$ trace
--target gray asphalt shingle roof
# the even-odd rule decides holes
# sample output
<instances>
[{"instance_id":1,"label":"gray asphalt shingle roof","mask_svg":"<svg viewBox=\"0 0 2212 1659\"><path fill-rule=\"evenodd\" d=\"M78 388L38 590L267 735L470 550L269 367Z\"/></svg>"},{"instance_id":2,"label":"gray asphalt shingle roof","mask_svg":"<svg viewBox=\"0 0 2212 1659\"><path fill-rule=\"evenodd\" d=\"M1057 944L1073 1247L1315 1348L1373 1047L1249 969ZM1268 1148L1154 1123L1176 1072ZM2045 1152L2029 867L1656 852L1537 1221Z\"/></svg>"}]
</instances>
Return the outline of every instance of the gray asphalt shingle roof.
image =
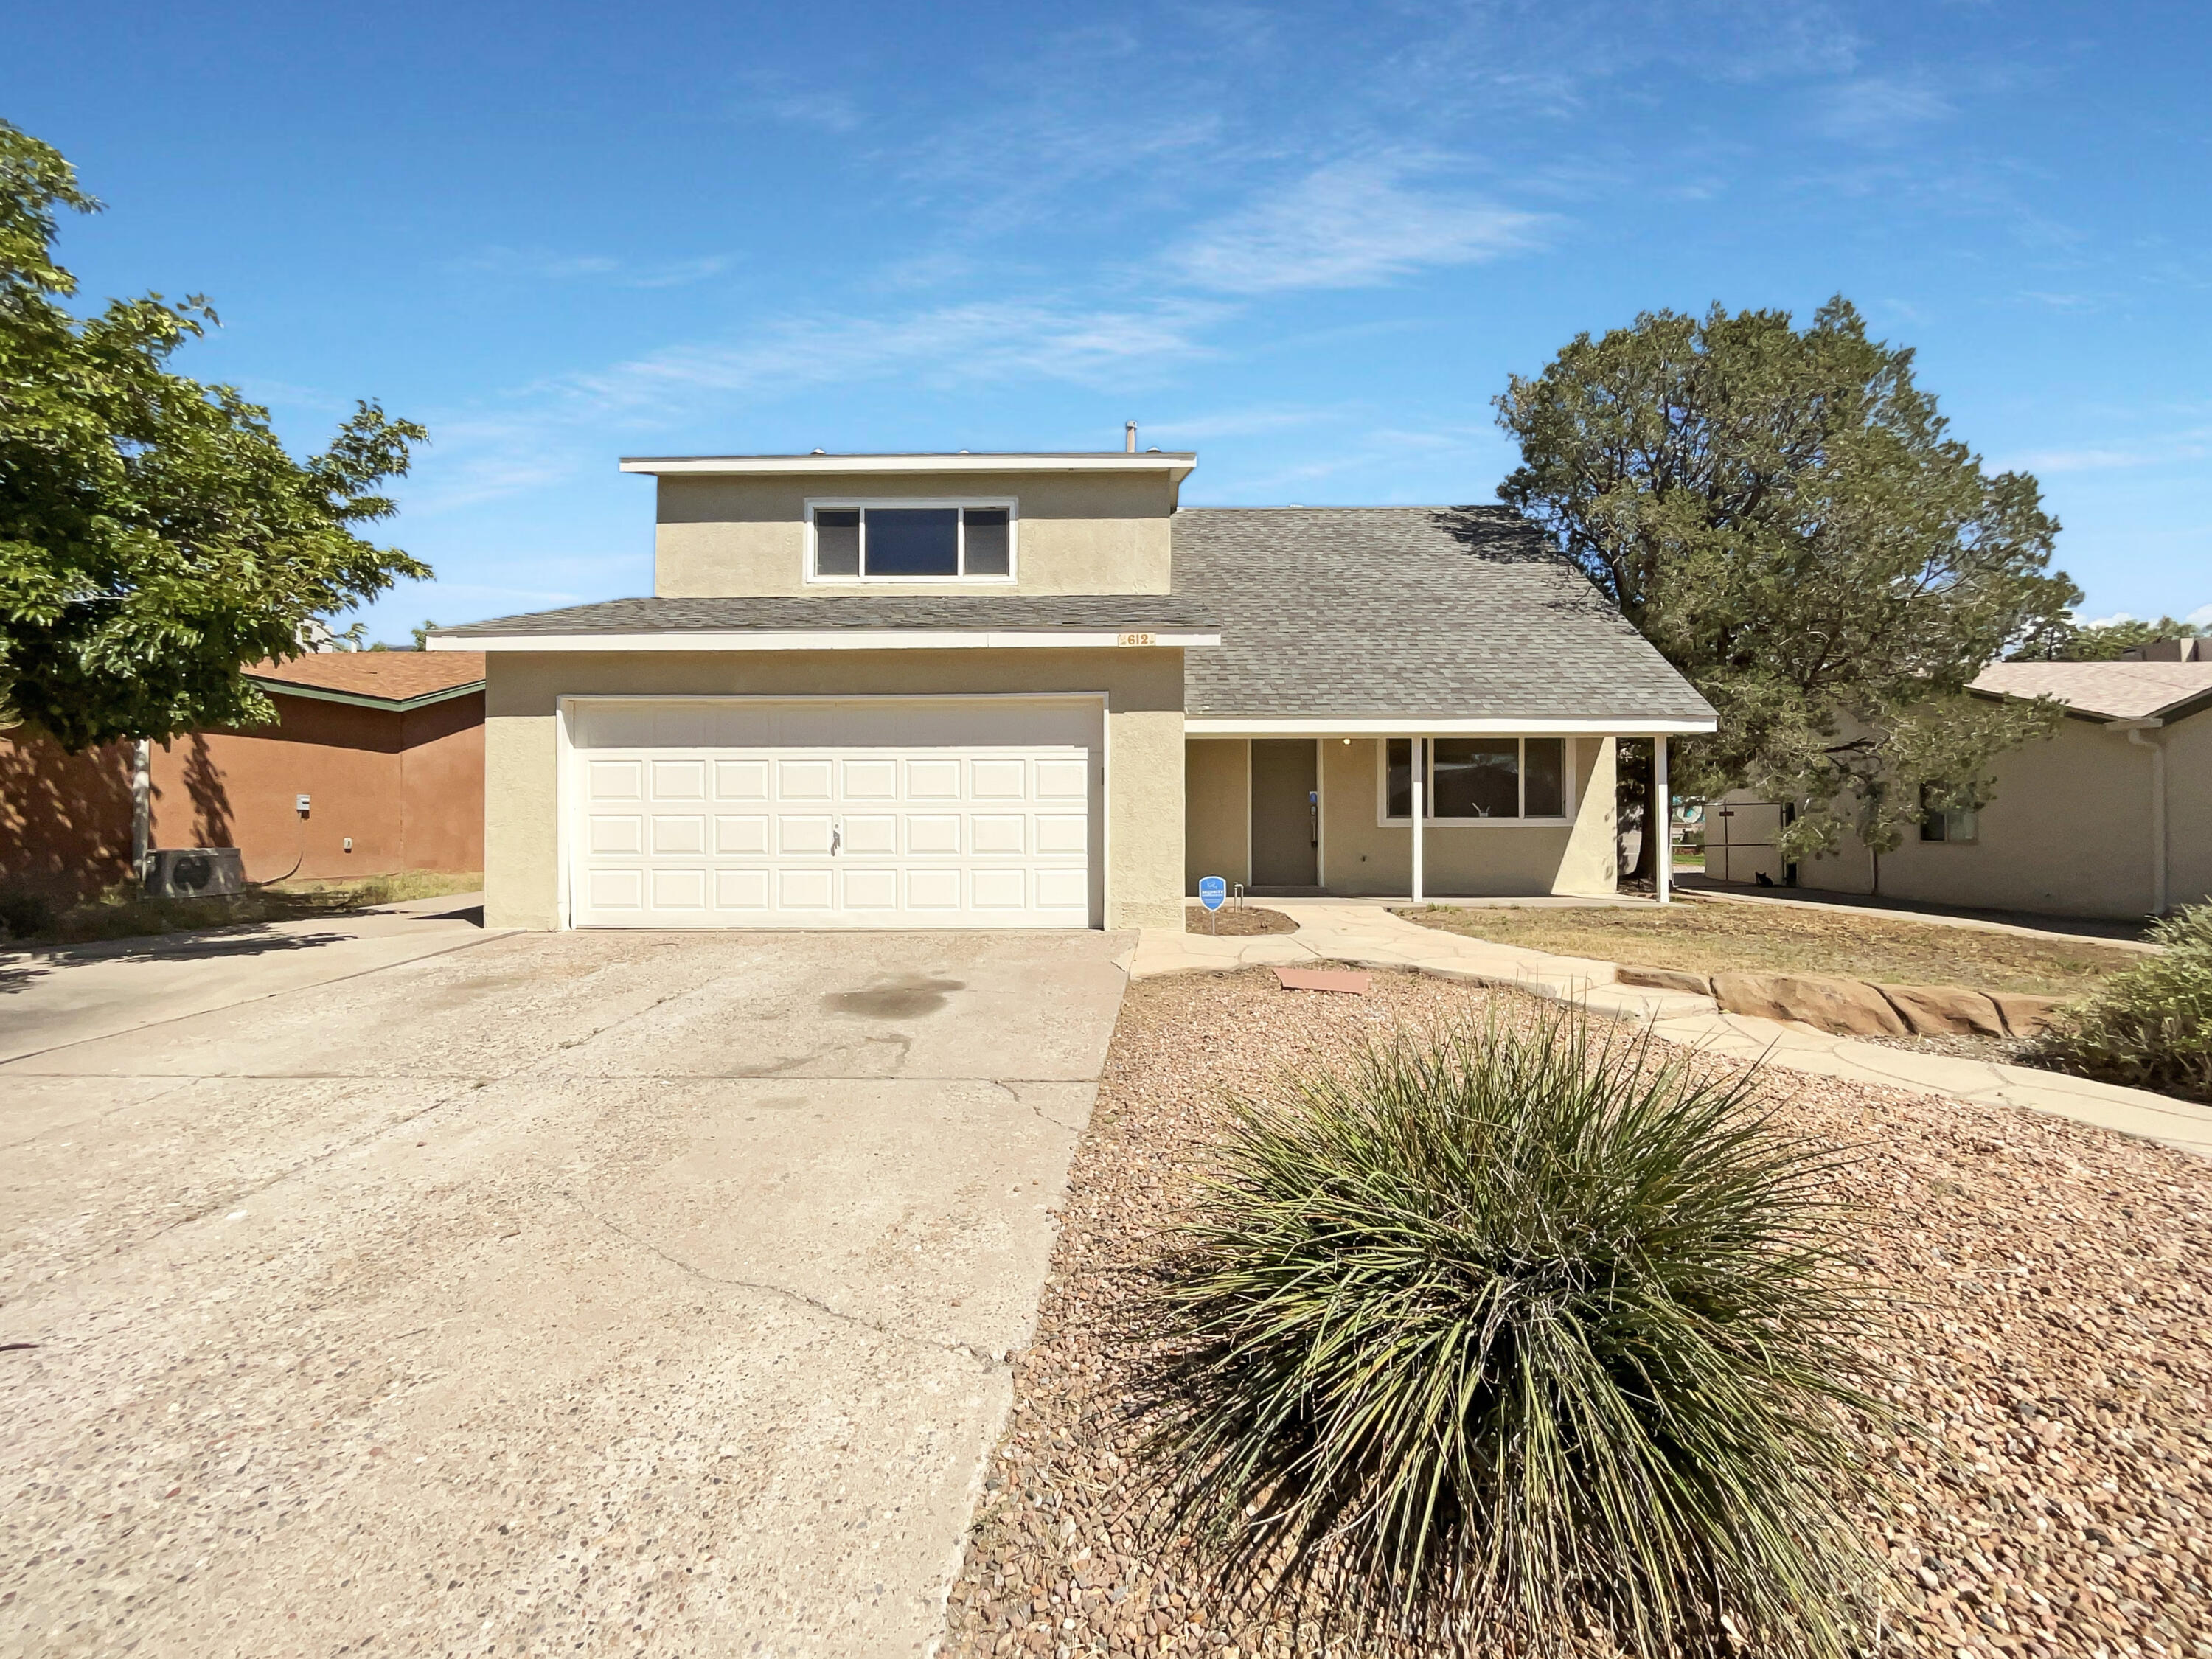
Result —
<instances>
[{"instance_id":1,"label":"gray asphalt shingle roof","mask_svg":"<svg viewBox=\"0 0 2212 1659\"><path fill-rule=\"evenodd\" d=\"M1411 715L1545 719L1709 719L1713 712L1694 689L1516 513L1498 507L1365 508L1183 508L1174 520L1174 563L1176 592L1218 618L1224 643L1186 655L1186 710L1192 718Z\"/></svg>"},{"instance_id":2,"label":"gray asphalt shingle roof","mask_svg":"<svg viewBox=\"0 0 2212 1659\"><path fill-rule=\"evenodd\" d=\"M1035 632L1219 631L1224 642L1186 655L1186 712L1194 718L1407 717L1598 720L1706 720L1713 713L1685 679L1519 516L1502 507L1348 508L1184 508L1175 517L1173 595L922 595L889 591L829 596L633 598L500 618L437 631L457 641L506 635L896 629Z\"/></svg>"},{"instance_id":3,"label":"gray asphalt shingle roof","mask_svg":"<svg viewBox=\"0 0 2212 1659\"><path fill-rule=\"evenodd\" d=\"M436 631L442 636L462 638L507 635L684 631L889 629L1072 632L1211 630L1214 618L1203 605L1182 595L920 595L881 592L860 595L769 597L634 598L498 618Z\"/></svg>"}]
</instances>

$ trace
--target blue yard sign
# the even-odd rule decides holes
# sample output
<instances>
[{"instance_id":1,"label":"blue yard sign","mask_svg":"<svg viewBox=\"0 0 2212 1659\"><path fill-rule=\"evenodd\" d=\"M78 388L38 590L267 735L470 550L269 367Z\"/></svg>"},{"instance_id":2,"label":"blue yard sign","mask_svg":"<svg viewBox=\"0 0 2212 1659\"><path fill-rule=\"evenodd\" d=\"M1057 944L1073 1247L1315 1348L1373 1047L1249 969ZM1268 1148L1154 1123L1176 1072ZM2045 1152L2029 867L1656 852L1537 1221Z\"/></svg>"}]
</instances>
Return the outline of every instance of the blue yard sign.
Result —
<instances>
[{"instance_id":1,"label":"blue yard sign","mask_svg":"<svg viewBox=\"0 0 2212 1659\"><path fill-rule=\"evenodd\" d=\"M1227 887L1224 878L1219 877L1209 876L1200 879L1198 884L1198 897L1204 908L1209 912L1218 911L1226 901Z\"/></svg>"}]
</instances>

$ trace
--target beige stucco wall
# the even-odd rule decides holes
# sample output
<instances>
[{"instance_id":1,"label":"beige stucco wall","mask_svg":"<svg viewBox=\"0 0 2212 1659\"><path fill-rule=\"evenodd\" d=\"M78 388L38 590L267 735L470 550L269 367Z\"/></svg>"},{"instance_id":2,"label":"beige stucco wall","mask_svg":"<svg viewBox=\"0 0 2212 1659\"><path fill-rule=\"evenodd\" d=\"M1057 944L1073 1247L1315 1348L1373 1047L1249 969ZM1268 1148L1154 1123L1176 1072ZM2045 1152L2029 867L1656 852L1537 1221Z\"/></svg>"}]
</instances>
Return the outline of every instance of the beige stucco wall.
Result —
<instances>
[{"instance_id":1,"label":"beige stucco wall","mask_svg":"<svg viewBox=\"0 0 2212 1659\"><path fill-rule=\"evenodd\" d=\"M1883 896L1969 907L2106 917L2142 916L2153 906L2151 756L2120 732L2087 720L2067 719L2053 738L2002 755L1993 765L1996 797L1978 815L1978 839L1972 843L1928 843L1912 838L1880 860L1880 890ZM2166 730L2170 906L2195 902L2212 886L2212 715L2198 715ZM1851 893L1873 891L1872 863L1863 844L1850 836L1835 855L1800 862L1799 884L1808 888Z\"/></svg>"},{"instance_id":2,"label":"beige stucco wall","mask_svg":"<svg viewBox=\"0 0 2212 1659\"><path fill-rule=\"evenodd\" d=\"M1175 497L1168 474L981 473L963 476L878 474L801 477L672 476L659 479L655 592L668 598L882 592L847 584L808 584L805 579L805 503L810 500L836 498L947 499L1012 498L1017 501L1015 581L1009 585L900 583L898 592L1165 593L1171 588L1170 520Z\"/></svg>"},{"instance_id":3,"label":"beige stucco wall","mask_svg":"<svg viewBox=\"0 0 2212 1659\"><path fill-rule=\"evenodd\" d=\"M2212 710L2184 720L2155 736L2165 744L2167 811L2169 905L2175 907L2212 900Z\"/></svg>"},{"instance_id":4,"label":"beige stucco wall","mask_svg":"<svg viewBox=\"0 0 2212 1659\"><path fill-rule=\"evenodd\" d=\"M1185 747L1185 894L1194 895L1200 878L1213 874L1232 883L1249 883L1249 744L1243 738L1229 739L1189 739Z\"/></svg>"},{"instance_id":5,"label":"beige stucco wall","mask_svg":"<svg viewBox=\"0 0 2212 1659\"><path fill-rule=\"evenodd\" d=\"M940 695L950 693L1102 692L1107 694L1106 927L1178 925L1182 908L1184 798L1182 653L1170 649L1110 649L704 653L493 653L489 659L485 729L487 926L538 929L558 927L556 699L567 694Z\"/></svg>"},{"instance_id":6,"label":"beige stucco wall","mask_svg":"<svg viewBox=\"0 0 2212 1659\"><path fill-rule=\"evenodd\" d=\"M1425 891L1431 896L1513 896L1611 894L1616 887L1613 853L1614 746L1611 738L1583 738L1573 742L1576 795L1572 820L1566 825L1430 826L1424 842ZM1332 894L1348 896L1405 894L1411 887L1411 834L1407 826L1378 823L1377 740L1322 740L1322 883Z\"/></svg>"}]
</instances>

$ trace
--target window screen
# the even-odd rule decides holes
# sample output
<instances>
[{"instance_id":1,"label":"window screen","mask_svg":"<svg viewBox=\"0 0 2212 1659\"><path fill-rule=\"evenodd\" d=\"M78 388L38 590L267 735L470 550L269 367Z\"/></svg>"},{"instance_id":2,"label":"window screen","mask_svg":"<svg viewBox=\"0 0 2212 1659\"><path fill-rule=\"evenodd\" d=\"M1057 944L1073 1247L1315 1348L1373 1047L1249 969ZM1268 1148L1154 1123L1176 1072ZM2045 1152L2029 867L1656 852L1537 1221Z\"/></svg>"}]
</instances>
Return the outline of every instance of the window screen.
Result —
<instances>
[{"instance_id":1,"label":"window screen","mask_svg":"<svg viewBox=\"0 0 2212 1659\"><path fill-rule=\"evenodd\" d=\"M816 571L818 575L858 576L860 573L860 514L859 509L823 509L816 511Z\"/></svg>"},{"instance_id":2,"label":"window screen","mask_svg":"<svg viewBox=\"0 0 2212 1659\"><path fill-rule=\"evenodd\" d=\"M1005 576L1011 573L1010 511L1006 508L968 507L963 510L964 562L963 574L969 576Z\"/></svg>"},{"instance_id":3,"label":"window screen","mask_svg":"<svg viewBox=\"0 0 2212 1659\"><path fill-rule=\"evenodd\" d=\"M1412 812L1411 796L1412 771L1410 740L1394 738L1387 741L1386 781L1386 817L1409 820Z\"/></svg>"},{"instance_id":4,"label":"window screen","mask_svg":"<svg viewBox=\"0 0 2212 1659\"><path fill-rule=\"evenodd\" d=\"M1512 738L1439 738L1433 741L1432 800L1429 816L1447 818L1511 817L1520 816L1518 740Z\"/></svg>"},{"instance_id":5,"label":"window screen","mask_svg":"<svg viewBox=\"0 0 2212 1659\"><path fill-rule=\"evenodd\" d=\"M1564 816L1564 739L1532 738L1523 740L1523 814L1530 818Z\"/></svg>"}]
</instances>

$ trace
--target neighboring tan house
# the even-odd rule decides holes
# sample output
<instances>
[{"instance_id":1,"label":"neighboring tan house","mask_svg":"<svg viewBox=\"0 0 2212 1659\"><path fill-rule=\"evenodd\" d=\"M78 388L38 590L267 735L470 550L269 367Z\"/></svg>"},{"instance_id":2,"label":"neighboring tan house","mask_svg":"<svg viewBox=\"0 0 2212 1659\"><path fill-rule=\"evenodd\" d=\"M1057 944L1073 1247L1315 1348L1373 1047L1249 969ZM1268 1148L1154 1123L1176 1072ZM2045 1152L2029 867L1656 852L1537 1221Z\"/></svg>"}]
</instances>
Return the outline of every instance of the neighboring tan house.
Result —
<instances>
[{"instance_id":1,"label":"neighboring tan house","mask_svg":"<svg viewBox=\"0 0 2212 1659\"><path fill-rule=\"evenodd\" d=\"M482 866L483 663L477 654L327 651L246 671L276 706L277 721L264 728L195 733L152 748L153 844L158 847L239 847L248 880L380 874L414 869L470 872ZM130 748L120 744L72 757L20 731L0 734L0 876L86 894L130 878L132 820Z\"/></svg>"},{"instance_id":2,"label":"neighboring tan house","mask_svg":"<svg viewBox=\"0 0 2212 1659\"><path fill-rule=\"evenodd\" d=\"M1989 698L2049 696L2066 705L2066 716L2051 738L2004 753L1993 763L1994 799L1978 812L1928 812L1916 837L1879 859L1879 893L1887 897L1962 907L2122 919L2159 914L2212 896L2212 660L2002 663L1984 671L1972 689ZM1799 886L1850 894L1875 891L1875 865L1861 842L1849 838L1837 853L1796 866ZM1707 868L1716 878L1750 882L1757 871L1783 879L1769 845L1721 854L1722 819L1707 810ZM1732 799L1731 840L1757 843L1772 833L1773 808Z\"/></svg>"},{"instance_id":3,"label":"neighboring tan house","mask_svg":"<svg viewBox=\"0 0 2212 1659\"><path fill-rule=\"evenodd\" d=\"M487 664L486 919L493 927L1176 927L1197 876L1340 894L1406 892L1411 874L1415 757L1431 811L1422 840L1433 894L1606 893L1614 888L1614 738L1711 730L1712 711L1527 525L1501 508L1177 509L1193 454L807 455L625 459L623 470L658 477L656 593L437 632L430 649L483 651Z\"/></svg>"}]
</instances>

